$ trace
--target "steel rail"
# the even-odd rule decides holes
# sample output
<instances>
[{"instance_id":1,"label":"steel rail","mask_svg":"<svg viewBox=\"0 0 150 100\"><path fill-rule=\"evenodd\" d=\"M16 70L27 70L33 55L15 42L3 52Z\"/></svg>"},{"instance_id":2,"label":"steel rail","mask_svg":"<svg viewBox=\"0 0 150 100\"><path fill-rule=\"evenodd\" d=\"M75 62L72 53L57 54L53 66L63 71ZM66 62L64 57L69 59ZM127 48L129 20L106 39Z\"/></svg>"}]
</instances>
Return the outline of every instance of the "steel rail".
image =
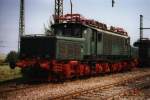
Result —
<instances>
[{"instance_id":1,"label":"steel rail","mask_svg":"<svg viewBox=\"0 0 150 100\"><path fill-rule=\"evenodd\" d=\"M136 90L141 90L146 87L150 87L150 85L148 81L146 85L144 84L143 83L139 85L129 89L127 89L121 92L115 94L111 96L105 98L105 100L113 100L115 98L122 96L126 95L124 94L129 95L131 93L132 93Z\"/></svg>"},{"instance_id":2,"label":"steel rail","mask_svg":"<svg viewBox=\"0 0 150 100\"><path fill-rule=\"evenodd\" d=\"M2 95L2 94L6 94L11 92L17 92L17 91L25 90L25 89L37 88L37 87L40 87L49 84L49 83L37 84L35 83L35 84L33 84L31 83L31 84L29 84L27 83L27 84L22 84L20 83L20 85L16 85L16 86L10 86L14 88L10 88L10 89L4 89L4 90L0 90L0 95ZM24 86L21 86L21 85L24 85ZM10 83L9 83L10 84ZM21 87L20 86L21 86ZM9 87L8 87L9 88Z\"/></svg>"},{"instance_id":3,"label":"steel rail","mask_svg":"<svg viewBox=\"0 0 150 100\"><path fill-rule=\"evenodd\" d=\"M150 76L150 74L145 74L141 76L137 76L136 78L136 76L133 78L129 78L122 80L118 82L112 83L107 85L92 87L92 88L79 91L75 91L68 94L63 95L59 95L54 97L47 98L50 100L62 100L71 99L75 97L80 96L80 95L89 93L93 91L100 91L101 89L101 91L105 89L111 88L111 87L119 85L123 85L127 83L134 82L136 80L142 79L142 78Z\"/></svg>"}]
</instances>

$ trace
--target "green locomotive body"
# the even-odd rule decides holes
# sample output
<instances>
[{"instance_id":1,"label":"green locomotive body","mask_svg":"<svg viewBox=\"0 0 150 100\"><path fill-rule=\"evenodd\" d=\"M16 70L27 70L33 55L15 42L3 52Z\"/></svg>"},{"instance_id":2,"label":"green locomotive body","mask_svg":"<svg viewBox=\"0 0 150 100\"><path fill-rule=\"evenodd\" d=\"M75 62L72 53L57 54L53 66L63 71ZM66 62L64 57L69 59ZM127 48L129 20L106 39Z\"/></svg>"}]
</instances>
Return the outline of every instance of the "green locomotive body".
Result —
<instances>
[{"instance_id":1,"label":"green locomotive body","mask_svg":"<svg viewBox=\"0 0 150 100\"><path fill-rule=\"evenodd\" d=\"M87 25L83 25L78 23L61 23L63 24L51 26L52 27L54 31L54 35L55 35L57 40L56 47L57 48L56 53L56 59L63 60L71 60L69 59L80 60L87 59L95 57L95 59L112 58L122 58L129 57L130 55L130 41L128 36L123 35L113 32L92 27Z\"/></svg>"},{"instance_id":2,"label":"green locomotive body","mask_svg":"<svg viewBox=\"0 0 150 100\"><path fill-rule=\"evenodd\" d=\"M105 58L114 58L118 57L122 58L127 57L130 55L130 41L128 36L126 36L112 32L104 30L98 29L85 25L84 25L77 23L64 23L57 25L53 25L52 28L54 32L52 35L48 36L26 36L22 37L21 42L21 55L26 55L26 57L32 56L36 56L49 58L59 60L80 60L87 59L95 57L100 59Z\"/></svg>"}]
</instances>

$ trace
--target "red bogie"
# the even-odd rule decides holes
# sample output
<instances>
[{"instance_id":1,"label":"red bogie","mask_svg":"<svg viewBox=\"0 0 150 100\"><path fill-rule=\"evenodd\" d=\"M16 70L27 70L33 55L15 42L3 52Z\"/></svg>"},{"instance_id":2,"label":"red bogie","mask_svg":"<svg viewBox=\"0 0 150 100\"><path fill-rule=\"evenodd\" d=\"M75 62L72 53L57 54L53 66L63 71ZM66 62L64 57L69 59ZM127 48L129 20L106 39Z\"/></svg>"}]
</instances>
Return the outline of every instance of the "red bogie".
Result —
<instances>
[{"instance_id":1,"label":"red bogie","mask_svg":"<svg viewBox=\"0 0 150 100\"><path fill-rule=\"evenodd\" d=\"M64 64L63 69L63 73L65 78L67 79L72 78L73 70L72 71L72 66L69 65L71 64Z\"/></svg>"}]
</instances>

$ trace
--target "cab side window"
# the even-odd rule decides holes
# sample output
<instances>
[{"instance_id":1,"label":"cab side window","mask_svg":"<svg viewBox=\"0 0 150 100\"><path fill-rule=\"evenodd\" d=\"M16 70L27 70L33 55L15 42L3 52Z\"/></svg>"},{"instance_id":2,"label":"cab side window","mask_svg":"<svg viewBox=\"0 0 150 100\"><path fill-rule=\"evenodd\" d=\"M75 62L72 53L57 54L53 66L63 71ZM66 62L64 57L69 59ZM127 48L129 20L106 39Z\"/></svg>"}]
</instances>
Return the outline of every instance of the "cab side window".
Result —
<instances>
[{"instance_id":1,"label":"cab side window","mask_svg":"<svg viewBox=\"0 0 150 100\"><path fill-rule=\"evenodd\" d=\"M101 42L102 40L102 34L100 33L98 33L97 38L98 38L98 42Z\"/></svg>"},{"instance_id":2,"label":"cab side window","mask_svg":"<svg viewBox=\"0 0 150 100\"><path fill-rule=\"evenodd\" d=\"M92 30L92 41L95 41L97 32L96 30Z\"/></svg>"}]
</instances>

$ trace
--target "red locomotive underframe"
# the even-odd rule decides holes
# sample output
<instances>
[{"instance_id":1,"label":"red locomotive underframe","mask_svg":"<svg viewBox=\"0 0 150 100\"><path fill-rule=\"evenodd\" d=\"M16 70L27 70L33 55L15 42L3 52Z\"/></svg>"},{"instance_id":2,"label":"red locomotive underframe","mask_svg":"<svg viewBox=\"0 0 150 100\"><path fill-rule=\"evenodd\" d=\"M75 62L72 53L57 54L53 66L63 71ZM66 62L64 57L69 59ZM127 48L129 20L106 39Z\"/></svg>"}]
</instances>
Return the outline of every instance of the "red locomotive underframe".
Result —
<instances>
[{"instance_id":1,"label":"red locomotive underframe","mask_svg":"<svg viewBox=\"0 0 150 100\"><path fill-rule=\"evenodd\" d=\"M26 59L24 60L20 60L16 65L21 68L33 67L37 66L41 68L50 72L56 73L63 76L64 79L70 79L74 77L90 76L103 74L108 73L113 73L120 72L128 70L130 70L137 67L138 65L138 60L136 59L129 60L117 62L115 63L99 62L97 61L95 65L96 66L90 66L90 64L81 62L79 61L74 61L76 60L69 61L66 63L59 61L59 62L55 60L44 60L30 59ZM51 76L48 76L48 80L50 80L55 79Z\"/></svg>"}]
</instances>

